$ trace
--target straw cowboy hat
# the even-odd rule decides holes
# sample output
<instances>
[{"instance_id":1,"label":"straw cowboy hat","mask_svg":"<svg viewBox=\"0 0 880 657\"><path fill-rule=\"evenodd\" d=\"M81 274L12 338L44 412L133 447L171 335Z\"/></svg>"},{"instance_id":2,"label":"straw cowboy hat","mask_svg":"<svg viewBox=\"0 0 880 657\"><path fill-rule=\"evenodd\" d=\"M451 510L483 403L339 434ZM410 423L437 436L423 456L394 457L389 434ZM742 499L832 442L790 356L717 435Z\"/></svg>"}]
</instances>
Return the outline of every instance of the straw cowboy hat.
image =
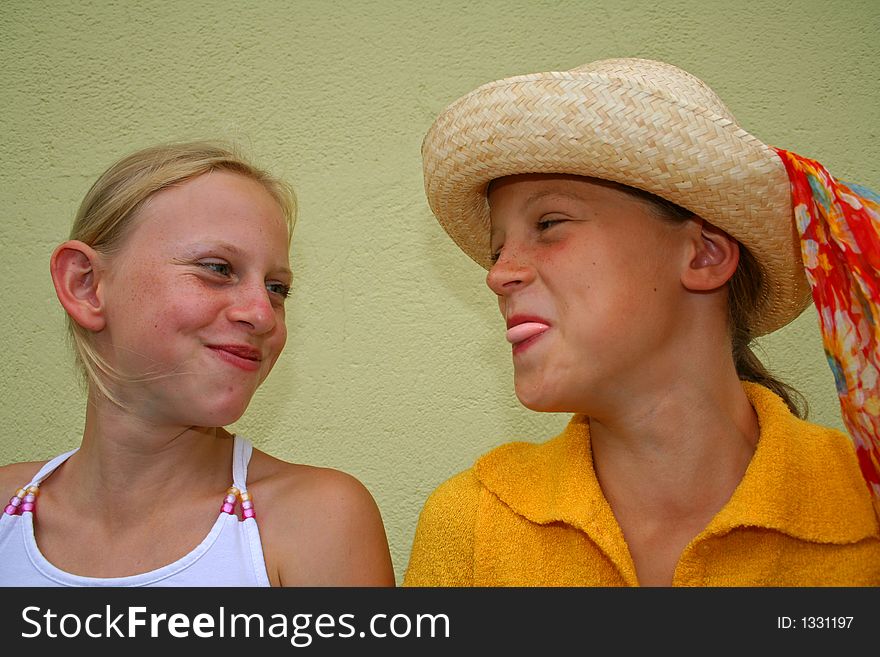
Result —
<instances>
[{"instance_id":1,"label":"straw cowboy hat","mask_svg":"<svg viewBox=\"0 0 880 657\"><path fill-rule=\"evenodd\" d=\"M488 183L495 178L522 173L563 173L605 179L651 192L689 210L733 236L751 252L761 267L763 278L758 305L749 325L754 336L771 332L795 319L810 302L810 289L801 260L798 234L794 225L789 178L776 151L743 129L717 95L700 79L670 64L642 59L605 59L570 70L517 76L485 84L448 106L429 129L422 146L425 187L430 208L455 243L483 268L490 268Z\"/></svg>"}]
</instances>

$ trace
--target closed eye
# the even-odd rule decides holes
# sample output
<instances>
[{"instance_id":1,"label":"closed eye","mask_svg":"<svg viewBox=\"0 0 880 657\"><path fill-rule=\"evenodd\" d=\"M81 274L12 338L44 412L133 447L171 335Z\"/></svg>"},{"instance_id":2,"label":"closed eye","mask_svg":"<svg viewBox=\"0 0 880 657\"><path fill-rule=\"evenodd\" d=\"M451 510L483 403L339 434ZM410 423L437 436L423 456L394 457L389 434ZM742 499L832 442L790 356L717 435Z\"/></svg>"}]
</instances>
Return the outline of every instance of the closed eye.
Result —
<instances>
[{"instance_id":1,"label":"closed eye","mask_svg":"<svg viewBox=\"0 0 880 657\"><path fill-rule=\"evenodd\" d=\"M558 224L564 223L567 220L561 219L542 219L537 222L537 226L538 230L542 232Z\"/></svg>"}]
</instances>

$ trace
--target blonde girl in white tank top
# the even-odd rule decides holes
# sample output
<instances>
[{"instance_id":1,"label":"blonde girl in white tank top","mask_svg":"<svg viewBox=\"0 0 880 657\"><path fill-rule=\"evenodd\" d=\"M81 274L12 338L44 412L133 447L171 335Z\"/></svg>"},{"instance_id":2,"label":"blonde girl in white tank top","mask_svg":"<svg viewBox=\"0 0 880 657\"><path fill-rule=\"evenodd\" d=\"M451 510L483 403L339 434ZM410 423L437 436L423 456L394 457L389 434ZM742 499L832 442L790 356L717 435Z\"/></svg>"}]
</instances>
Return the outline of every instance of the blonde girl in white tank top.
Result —
<instances>
[{"instance_id":1,"label":"blonde girl in white tank top","mask_svg":"<svg viewBox=\"0 0 880 657\"><path fill-rule=\"evenodd\" d=\"M289 187L224 145L202 142L153 146L119 160L98 179L82 202L70 236L51 256L51 275L60 302L67 314L78 360L88 383L88 402L80 447L48 463L19 463L0 467L0 491L9 501L0 517L0 585L389 586L395 582L381 515L369 491L356 479L340 471L284 462L258 450L222 428L239 419L281 353L286 340L285 303L291 281L288 253L295 210Z\"/></svg>"}]
</instances>

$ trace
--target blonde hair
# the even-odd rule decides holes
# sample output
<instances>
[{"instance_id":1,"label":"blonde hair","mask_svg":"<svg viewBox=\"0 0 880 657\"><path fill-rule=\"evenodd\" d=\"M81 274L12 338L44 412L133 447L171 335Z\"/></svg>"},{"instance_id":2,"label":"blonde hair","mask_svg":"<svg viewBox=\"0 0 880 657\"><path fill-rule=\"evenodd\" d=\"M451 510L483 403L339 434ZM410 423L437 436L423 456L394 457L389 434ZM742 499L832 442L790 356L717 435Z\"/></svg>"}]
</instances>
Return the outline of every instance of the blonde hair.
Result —
<instances>
[{"instance_id":1,"label":"blonde hair","mask_svg":"<svg viewBox=\"0 0 880 657\"><path fill-rule=\"evenodd\" d=\"M294 192L287 183L249 162L235 146L213 141L194 141L162 144L142 149L124 157L113 164L99 177L86 194L76 214L69 238L83 242L104 255L111 255L120 248L145 202L159 191L213 171L226 171L236 173L260 183L279 205L288 226L288 245L291 239L296 215L296 202ZM87 383L94 385L101 394L120 406L124 406L108 387L107 380L125 380L94 348L90 331L80 326L68 316L68 330L74 346L77 363Z\"/></svg>"}]
</instances>

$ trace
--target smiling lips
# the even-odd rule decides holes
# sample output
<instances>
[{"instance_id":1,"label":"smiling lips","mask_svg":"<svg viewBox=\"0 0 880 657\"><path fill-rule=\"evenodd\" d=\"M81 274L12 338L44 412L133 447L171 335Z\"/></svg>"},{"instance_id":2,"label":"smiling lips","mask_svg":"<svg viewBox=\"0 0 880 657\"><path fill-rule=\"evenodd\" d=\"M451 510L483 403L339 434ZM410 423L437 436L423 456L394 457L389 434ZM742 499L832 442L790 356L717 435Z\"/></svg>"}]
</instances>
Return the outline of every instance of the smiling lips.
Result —
<instances>
[{"instance_id":1,"label":"smiling lips","mask_svg":"<svg viewBox=\"0 0 880 657\"><path fill-rule=\"evenodd\" d=\"M542 334L550 328L549 324L539 318L522 318L512 317L508 322L508 328L506 334L506 338L513 346L515 351L518 351L525 347L527 343L531 343L532 339Z\"/></svg>"},{"instance_id":2,"label":"smiling lips","mask_svg":"<svg viewBox=\"0 0 880 657\"><path fill-rule=\"evenodd\" d=\"M262 358L260 351L246 345L231 345L208 345L210 349L228 363L245 370L252 371L259 369Z\"/></svg>"}]
</instances>

